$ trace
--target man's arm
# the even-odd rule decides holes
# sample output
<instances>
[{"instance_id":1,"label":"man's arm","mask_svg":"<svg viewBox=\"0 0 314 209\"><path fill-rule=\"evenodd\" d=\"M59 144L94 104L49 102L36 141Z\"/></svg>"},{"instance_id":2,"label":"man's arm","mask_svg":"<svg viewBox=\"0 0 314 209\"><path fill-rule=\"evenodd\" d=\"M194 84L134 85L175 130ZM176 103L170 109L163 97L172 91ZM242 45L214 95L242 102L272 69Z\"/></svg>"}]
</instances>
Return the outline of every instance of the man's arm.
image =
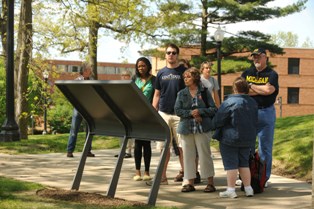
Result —
<instances>
[{"instance_id":1,"label":"man's arm","mask_svg":"<svg viewBox=\"0 0 314 209\"><path fill-rule=\"evenodd\" d=\"M275 87L269 83L268 83L264 85L260 85L250 84L250 90L249 95L253 96L256 95L270 95L275 91Z\"/></svg>"},{"instance_id":2,"label":"man's arm","mask_svg":"<svg viewBox=\"0 0 314 209\"><path fill-rule=\"evenodd\" d=\"M158 107L160 96L160 90L155 89L153 100L152 104L154 108L158 111Z\"/></svg>"},{"instance_id":3,"label":"man's arm","mask_svg":"<svg viewBox=\"0 0 314 209\"><path fill-rule=\"evenodd\" d=\"M218 91L216 90L214 90L213 93L216 106L218 109L220 106L220 99L218 93Z\"/></svg>"}]
</instances>

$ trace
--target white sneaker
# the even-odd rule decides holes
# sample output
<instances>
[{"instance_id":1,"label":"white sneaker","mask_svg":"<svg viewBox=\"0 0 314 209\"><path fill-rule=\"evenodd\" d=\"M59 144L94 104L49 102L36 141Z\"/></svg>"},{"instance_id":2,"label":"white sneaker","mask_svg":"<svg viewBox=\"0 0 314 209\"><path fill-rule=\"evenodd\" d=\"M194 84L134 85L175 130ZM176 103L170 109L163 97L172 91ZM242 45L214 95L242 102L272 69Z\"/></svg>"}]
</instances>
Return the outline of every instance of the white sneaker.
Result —
<instances>
[{"instance_id":1,"label":"white sneaker","mask_svg":"<svg viewBox=\"0 0 314 209\"><path fill-rule=\"evenodd\" d=\"M228 198L226 197L233 198L237 198L237 195L235 191L229 192L231 191L223 191L225 192L220 192L219 195L221 198Z\"/></svg>"},{"instance_id":2,"label":"white sneaker","mask_svg":"<svg viewBox=\"0 0 314 209\"><path fill-rule=\"evenodd\" d=\"M264 187L264 188L268 188L269 184L268 180L267 182L266 180Z\"/></svg>"},{"instance_id":3,"label":"white sneaker","mask_svg":"<svg viewBox=\"0 0 314 209\"><path fill-rule=\"evenodd\" d=\"M236 179L235 185L237 186L241 186L242 182L242 180L238 179L237 181Z\"/></svg>"},{"instance_id":4,"label":"white sneaker","mask_svg":"<svg viewBox=\"0 0 314 209\"><path fill-rule=\"evenodd\" d=\"M249 188L245 190L245 193L247 197L253 197L254 195L254 190L251 188Z\"/></svg>"}]
</instances>

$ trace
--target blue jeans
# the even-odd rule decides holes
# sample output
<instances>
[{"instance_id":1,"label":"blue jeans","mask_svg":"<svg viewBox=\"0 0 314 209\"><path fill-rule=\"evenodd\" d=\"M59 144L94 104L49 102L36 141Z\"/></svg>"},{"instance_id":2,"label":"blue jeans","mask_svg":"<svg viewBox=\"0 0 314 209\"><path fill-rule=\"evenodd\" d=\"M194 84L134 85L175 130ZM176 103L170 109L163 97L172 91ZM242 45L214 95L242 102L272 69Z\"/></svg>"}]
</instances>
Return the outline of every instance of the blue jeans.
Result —
<instances>
[{"instance_id":1,"label":"blue jeans","mask_svg":"<svg viewBox=\"0 0 314 209\"><path fill-rule=\"evenodd\" d=\"M80 114L75 108L73 111L71 126L68 142L67 148L67 152L73 152L75 149L77 138L78 133L80 128L80 126L83 120L83 118Z\"/></svg>"},{"instance_id":2,"label":"blue jeans","mask_svg":"<svg viewBox=\"0 0 314 209\"><path fill-rule=\"evenodd\" d=\"M274 131L275 127L276 115L275 107L272 105L272 106L267 108L261 109L258 110L258 120L257 135L259 142L258 150L261 160L265 160L266 162L266 177L267 181L270 178L272 165L272 152L274 137Z\"/></svg>"},{"instance_id":3,"label":"blue jeans","mask_svg":"<svg viewBox=\"0 0 314 209\"><path fill-rule=\"evenodd\" d=\"M239 147L227 145L220 142L219 145L220 150L224 167L225 170L232 170L237 169L241 167L249 167L249 159L251 148L249 147Z\"/></svg>"}]
</instances>

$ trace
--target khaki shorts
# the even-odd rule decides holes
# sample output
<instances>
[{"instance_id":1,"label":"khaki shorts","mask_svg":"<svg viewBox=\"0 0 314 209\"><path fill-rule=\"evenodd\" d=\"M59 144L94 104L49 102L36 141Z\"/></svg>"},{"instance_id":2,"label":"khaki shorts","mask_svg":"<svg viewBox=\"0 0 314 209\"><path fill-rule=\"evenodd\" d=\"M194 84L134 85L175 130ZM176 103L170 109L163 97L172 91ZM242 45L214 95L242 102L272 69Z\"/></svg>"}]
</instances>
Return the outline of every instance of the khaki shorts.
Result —
<instances>
[{"instance_id":1,"label":"khaki shorts","mask_svg":"<svg viewBox=\"0 0 314 209\"><path fill-rule=\"evenodd\" d=\"M164 120L167 124L170 129L170 135L171 139L170 143L170 147L172 147L172 140L175 139L178 147L181 147L181 144L179 134L177 134L177 130L180 119L181 118L176 115L173 115L169 114L159 111L158 112L160 115ZM164 146L165 142L161 141L157 141L156 145L156 149L160 151L161 150L165 147Z\"/></svg>"}]
</instances>

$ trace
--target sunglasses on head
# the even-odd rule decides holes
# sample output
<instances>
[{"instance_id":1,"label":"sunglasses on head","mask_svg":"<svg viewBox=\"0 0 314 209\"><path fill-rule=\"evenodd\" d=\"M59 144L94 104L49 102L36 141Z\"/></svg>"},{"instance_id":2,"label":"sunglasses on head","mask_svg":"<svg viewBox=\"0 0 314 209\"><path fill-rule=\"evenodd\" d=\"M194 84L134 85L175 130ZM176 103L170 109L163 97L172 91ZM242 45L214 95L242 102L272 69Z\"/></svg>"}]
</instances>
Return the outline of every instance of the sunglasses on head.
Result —
<instances>
[{"instance_id":1,"label":"sunglasses on head","mask_svg":"<svg viewBox=\"0 0 314 209\"><path fill-rule=\"evenodd\" d=\"M167 51L166 54L168 55L172 55L170 54L175 55L178 53L174 51Z\"/></svg>"},{"instance_id":2,"label":"sunglasses on head","mask_svg":"<svg viewBox=\"0 0 314 209\"><path fill-rule=\"evenodd\" d=\"M206 61L201 64L203 66L205 64L210 65L208 66L212 66L215 65L211 62Z\"/></svg>"}]
</instances>

